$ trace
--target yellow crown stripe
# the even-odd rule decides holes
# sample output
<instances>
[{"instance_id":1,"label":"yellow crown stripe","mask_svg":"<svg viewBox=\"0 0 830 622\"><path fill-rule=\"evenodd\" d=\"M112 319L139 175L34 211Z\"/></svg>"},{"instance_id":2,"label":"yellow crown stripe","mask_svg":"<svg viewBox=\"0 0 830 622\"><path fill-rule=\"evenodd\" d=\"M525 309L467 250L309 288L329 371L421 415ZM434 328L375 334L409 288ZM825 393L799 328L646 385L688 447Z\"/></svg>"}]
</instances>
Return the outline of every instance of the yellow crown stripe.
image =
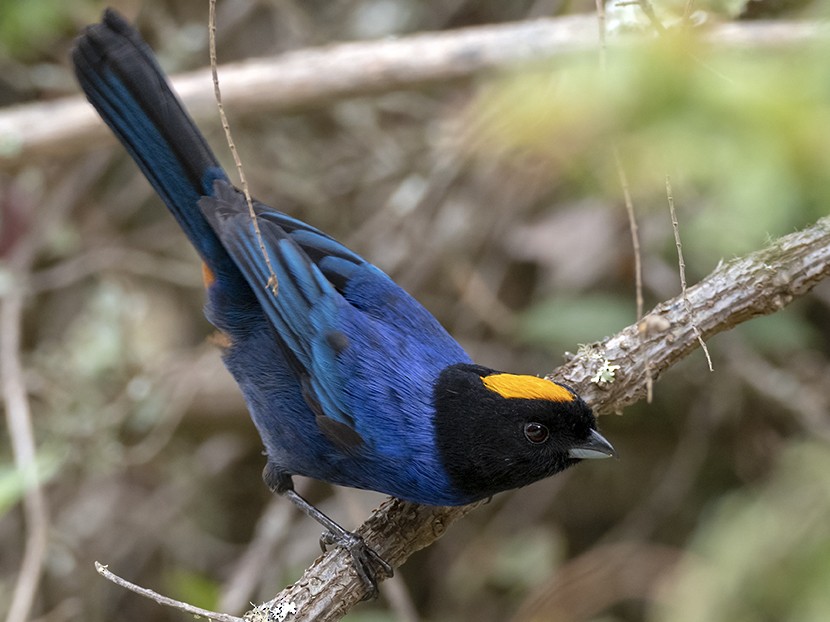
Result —
<instances>
[{"instance_id":1,"label":"yellow crown stripe","mask_svg":"<svg viewBox=\"0 0 830 622\"><path fill-rule=\"evenodd\" d=\"M557 402L570 402L574 400L574 395L564 387L545 379L526 375L505 374L494 374L481 379L486 388L506 398L540 399Z\"/></svg>"}]
</instances>

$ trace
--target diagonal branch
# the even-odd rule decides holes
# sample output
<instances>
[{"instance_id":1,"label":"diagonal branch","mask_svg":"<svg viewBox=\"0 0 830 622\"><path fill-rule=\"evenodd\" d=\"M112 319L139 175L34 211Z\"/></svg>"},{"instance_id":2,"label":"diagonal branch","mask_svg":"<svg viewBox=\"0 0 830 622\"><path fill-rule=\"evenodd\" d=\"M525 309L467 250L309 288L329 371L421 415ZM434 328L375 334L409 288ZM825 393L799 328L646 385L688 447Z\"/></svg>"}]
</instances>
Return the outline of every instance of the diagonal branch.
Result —
<instances>
[{"instance_id":1,"label":"diagonal branch","mask_svg":"<svg viewBox=\"0 0 830 622\"><path fill-rule=\"evenodd\" d=\"M830 217L825 217L806 229L777 239L763 249L719 265L711 274L687 290L687 298L694 311L696 323L704 340L755 317L772 314L808 292L830 274ZM558 369L554 375L576 386L583 397L600 413L614 412L644 397L647 374L645 361L651 361L650 371L654 380L663 372L699 348L698 337L690 321L681 295L656 306L639 322L583 352ZM589 381L602 359L620 367L613 383L602 387Z\"/></svg>"},{"instance_id":2,"label":"diagonal branch","mask_svg":"<svg viewBox=\"0 0 830 622\"><path fill-rule=\"evenodd\" d=\"M687 290L687 296L695 312L696 323L703 336L708 338L755 317L774 313L809 291L830 274L830 216L806 229L780 238L761 250L723 264L701 282ZM573 384L598 412L618 411L644 396L649 372L655 377L697 349L698 341L681 295L658 305L639 322L600 342L584 348L552 375ZM420 506L390 498L381 505L358 531L381 556L397 568L412 554L442 536L450 524L476 507L443 508ZM297 611L291 622L315 620L321 622L339 620L364 596L364 587L352 570L349 554L335 548L315 561L298 582L282 591L269 603L275 606L293 604ZM601 386L591 380L602 367L613 368L618 365L613 381Z\"/></svg>"},{"instance_id":3,"label":"diagonal branch","mask_svg":"<svg viewBox=\"0 0 830 622\"><path fill-rule=\"evenodd\" d=\"M238 115L287 111L328 104L344 98L368 95L475 77L488 72L526 63L597 48L598 38L595 15L587 14L413 35L396 39L338 44L320 48L293 51L276 57L255 59L220 66L224 104ZM47 155L65 155L88 150L91 144L102 144L113 137L83 98L79 96L0 109L0 169ZM727 45L758 48L788 45L813 40L827 32L818 22L757 22L716 23L703 33L707 40ZM198 121L215 120L216 107L209 68L173 77L173 84L191 113Z\"/></svg>"}]
</instances>

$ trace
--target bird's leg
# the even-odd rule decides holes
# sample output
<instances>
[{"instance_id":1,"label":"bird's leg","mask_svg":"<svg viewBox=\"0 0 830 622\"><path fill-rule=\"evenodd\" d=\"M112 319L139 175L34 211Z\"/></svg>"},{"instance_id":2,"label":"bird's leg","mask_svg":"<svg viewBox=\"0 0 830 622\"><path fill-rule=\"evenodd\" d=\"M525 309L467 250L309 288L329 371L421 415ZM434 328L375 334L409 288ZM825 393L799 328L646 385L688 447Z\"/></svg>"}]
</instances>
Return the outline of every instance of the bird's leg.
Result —
<instances>
[{"instance_id":1,"label":"bird's leg","mask_svg":"<svg viewBox=\"0 0 830 622\"><path fill-rule=\"evenodd\" d=\"M378 595L377 575L379 568L387 578L393 576L393 568L373 550L365 544L364 539L359 535L345 529L308 502L291 488L279 493L288 498L300 509L323 526L326 530L320 537L321 548L324 553L329 545L338 545L346 549L350 554L353 560L357 574L369 590L367 598L374 598Z\"/></svg>"},{"instance_id":2,"label":"bird's leg","mask_svg":"<svg viewBox=\"0 0 830 622\"><path fill-rule=\"evenodd\" d=\"M291 476L269 464L263 473L264 481L272 491L287 498L306 514L327 529L320 537L321 549L325 552L327 546L335 544L344 548L350 553L358 576L368 589L366 599L376 598L378 594L378 568L387 579L393 576L393 567L367 545L361 536L345 529L306 500L294 490Z\"/></svg>"}]
</instances>

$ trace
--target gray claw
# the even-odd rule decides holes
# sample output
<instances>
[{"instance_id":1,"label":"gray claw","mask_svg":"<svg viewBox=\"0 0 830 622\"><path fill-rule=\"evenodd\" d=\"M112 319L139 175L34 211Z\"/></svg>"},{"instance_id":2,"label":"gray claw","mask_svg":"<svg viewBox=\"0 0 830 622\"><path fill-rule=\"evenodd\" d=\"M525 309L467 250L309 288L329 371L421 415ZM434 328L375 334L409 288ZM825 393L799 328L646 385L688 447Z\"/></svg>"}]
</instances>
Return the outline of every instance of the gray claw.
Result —
<instances>
[{"instance_id":1,"label":"gray claw","mask_svg":"<svg viewBox=\"0 0 830 622\"><path fill-rule=\"evenodd\" d=\"M385 578L391 578L394 573L394 568L374 551L366 545L362 537L354 533L346 531L338 534L327 531L320 536L320 546L325 553L328 546L335 545L341 546L349 552L352 558L356 573L367 589L367 594L363 600L375 599L379 594L377 576L381 571Z\"/></svg>"}]
</instances>

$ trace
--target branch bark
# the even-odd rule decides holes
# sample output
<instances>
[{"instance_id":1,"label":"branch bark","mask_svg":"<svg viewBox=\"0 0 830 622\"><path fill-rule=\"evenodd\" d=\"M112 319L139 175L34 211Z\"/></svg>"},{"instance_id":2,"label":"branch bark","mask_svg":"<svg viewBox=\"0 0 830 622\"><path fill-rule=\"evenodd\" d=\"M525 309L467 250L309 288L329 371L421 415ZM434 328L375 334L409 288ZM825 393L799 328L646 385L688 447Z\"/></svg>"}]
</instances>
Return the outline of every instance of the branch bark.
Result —
<instances>
[{"instance_id":1,"label":"branch bark","mask_svg":"<svg viewBox=\"0 0 830 622\"><path fill-rule=\"evenodd\" d=\"M588 14L414 35L391 40L350 43L290 52L277 57L256 59L220 66L224 105L239 115L286 111L323 105L337 100L474 77L487 72L580 51L595 50L599 42L595 16ZM113 138L83 98L75 96L0 110L0 169L49 155L68 155L88 150L91 144L104 144ZM734 46L763 47L786 45L815 39L827 30L815 23L761 21L717 24L703 34L710 41ZM216 105L209 68L173 77L174 86L196 121L216 120Z\"/></svg>"},{"instance_id":2,"label":"branch bark","mask_svg":"<svg viewBox=\"0 0 830 622\"><path fill-rule=\"evenodd\" d=\"M755 317L774 313L809 291L830 274L830 216L805 230L782 237L763 249L721 265L702 281L686 291L695 313L696 324L705 339ZM682 295L655 306L641 321L602 341L582 349L567 363L550 375L574 386L599 414L617 411L645 396L648 376L655 377L699 348L696 333L690 324ZM441 537L452 523L474 509L476 505L451 508L420 506L390 498L381 505L358 531L381 556L397 568L412 554ZM348 553L340 549L333 549L313 563L298 582L283 591L263 607L293 604L297 611L291 622L340 620L363 597L365 589L353 571ZM592 380L601 367L619 365L613 381L602 385Z\"/></svg>"}]
</instances>

